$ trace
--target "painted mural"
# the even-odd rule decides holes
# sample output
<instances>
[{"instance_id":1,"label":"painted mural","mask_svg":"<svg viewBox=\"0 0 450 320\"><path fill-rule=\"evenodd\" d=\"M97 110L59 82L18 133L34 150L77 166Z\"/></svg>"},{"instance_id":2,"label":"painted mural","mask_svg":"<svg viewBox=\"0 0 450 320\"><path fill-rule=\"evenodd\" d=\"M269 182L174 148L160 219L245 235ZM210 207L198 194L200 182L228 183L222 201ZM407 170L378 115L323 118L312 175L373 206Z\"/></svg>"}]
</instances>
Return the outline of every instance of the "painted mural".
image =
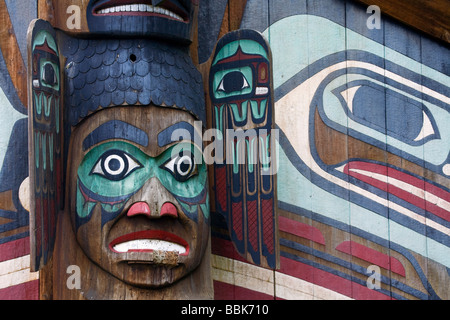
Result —
<instances>
[{"instance_id":1,"label":"painted mural","mask_svg":"<svg viewBox=\"0 0 450 320\"><path fill-rule=\"evenodd\" d=\"M28 184L28 161L27 96L26 70L27 60L27 44L26 40L28 23L36 16L37 5L28 1L17 1L1 0L0 5L0 13L2 24L0 32L0 161L0 299L38 299L38 273L30 273L30 247L29 216L27 204Z\"/></svg>"},{"instance_id":2,"label":"painted mural","mask_svg":"<svg viewBox=\"0 0 450 320\"><path fill-rule=\"evenodd\" d=\"M217 43L209 77L209 86L213 121L211 128L218 130L216 153L214 164L214 172L216 212L222 215L226 221L230 236L238 252L250 262L275 269L279 263L276 220L276 171L274 130L271 54L265 39L257 32L247 29L228 33Z\"/></svg>"},{"instance_id":3,"label":"painted mural","mask_svg":"<svg viewBox=\"0 0 450 320\"><path fill-rule=\"evenodd\" d=\"M230 120L243 120L243 112L250 114L255 128L271 130L278 133L276 153L276 188L268 188L272 207L270 232L264 232L263 211L251 210L251 202L242 207L250 212L242 224L232 222L233 215L223 208L244 201L250 193L233 198L220 191L221 180L210 176L211 268L215 299L284 299L288 300L317 299L414 299L427 300L450 299L450 128L450 60L449 47L382 15L379 21L365 6L350 0L249 0L233 5L225 0L199 1L198 65L210 99L206 122L209 128L228 124L220 111L234 113ZM0 14L5 22L0 31L0 273L0 299L39 299L38 273L30 272L30 238L27 202L28 152L26 77L27 54L26 29L32 19L37 17L37 2L0 0ZM152 162L152 158L136 156L128 144L119 154L97 152L80 156L79 182L108 177L112 186L117 180L118 169L127 167L125 179L146 170L144 164ZM233 29L257 31L265 39L263 47L242 45L215 60L222 36ZM78 186L79 226L92 211L90 192ZM88 132L104 134L109 126L124 126L123 114L113 112L114 123L106 121L100 131L91 126ZM41 105L44 113L52 104L39 99L40 89L46 96L55 89L48 86L36 88L36 105ZM273 113L268 122L262 121L262 105L267 98L268 104L273 99ZM51 75L52 57L47 57L48 67L41 68L47 84L55 80ZM240 183L230 178L228 184L241 187L254 172L249 169ZM246 65L232 65L236 55L249 57ZM82 137L79 148L85 151L91 147L88 137ZM164 170L167 177L177 164L168 161ZM94 16L86 21L94 32L108 32L95 28ZM262 77L265 63L272 70L271 78ZM265 79L272 82L273 92L263 90ZM245 239L246 233L242 226L253 228L253 237ZM39 141L49 141L51 135L46 128ZM46 53L52 42L36 41L36 49L47 43ZM256 99L249 95L254 86L260 88ZM142 142L144 135L135 133L135 140ZM102 97L111 100L113 93L109 92ZM251 214L260 224L250 223ZM225 169L219 165L209 171ZM40 262L47 258L37 254ZM247 101L247 108L239 109Z\"/></svg>"},{"instance_id":4,"label":"painted mural","mask_svg":"<svg viewBox=\"0 0 450 320\"><path fill-rule=\"evenodd\" d=\"M366 23L370 16L363 6L345 1L285 1L261 5L258 1L248 1L241 28L253 28L263 33L269 40L273 56L276 125L280 132L278 155L278 199L281 260L281 268L273 274L261 272L252 287L257 296L269 298L275 293L270 288L254 284L274 281L276 298L293 299L311 298L396 299L449 299L450 198L448 121L450 108L448 67L450 63L448 49L410 31L387 19L383 19L379 28L369 28ZM235 297L245 297L245 289L235 288ZM237 286L238 280L234 283L224 276L222 281ZM271 19L254 20L254 16L267 16Z\"/></svg>"}]
</instances>

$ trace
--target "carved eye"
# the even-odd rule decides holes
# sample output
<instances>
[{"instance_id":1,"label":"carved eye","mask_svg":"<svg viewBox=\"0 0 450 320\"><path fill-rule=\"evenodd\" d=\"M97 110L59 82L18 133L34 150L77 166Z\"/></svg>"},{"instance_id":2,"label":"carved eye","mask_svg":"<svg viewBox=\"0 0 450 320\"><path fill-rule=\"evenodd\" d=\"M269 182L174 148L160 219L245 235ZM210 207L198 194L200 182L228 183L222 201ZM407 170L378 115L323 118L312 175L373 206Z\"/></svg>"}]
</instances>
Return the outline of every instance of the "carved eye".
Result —
<instances>
[{"instance_id":1,"label":"carved eye","mask_svg":"<svg viewBox=\"0 0 450 320\"><path fill-rule=\"evenodd\" d=\"M92 171L91 174L96 174L104 177L110 180L114 181L118 181L123 179L130 175L134 171L142 167L140 163L129 155L122 151L118 150L112 150L102 155L99 161L97 162Z\"/></svg>"},{"instance_id":2,"label":"carved eye","mask_svg":"<svg viewBox=\"0 0 450 320\"><path fill-rule=\"evenodd\" d=\"M219 85L217 89L217 91L221 91L227 93L238 92L250 87L250 86L248 82L243 73L242 73L238 71L234 71L225 75Z\"/></svg>"},{"instance_id":3,"label":"carved eye","mask_svg":"<svg viewBox=\"0 0 450 320\"><path fill-rule=\"evenodd\" d=\"M56 71L54 67L51 63L45 63L42 68L41 81L42 84L48 87L53 87L58 86L58 82L57 75Z\"/></svg>"},{"instance_id":4,"label":"carved eye","mask_svg":"<svg viewBox=\"0 0 450 320\"><path fill-rule=\"evenodd\" d=\"M170 160L163 165L163 169L164 169L171 173L177 181L181 182L185 182L193 176L197 174L197 165L195 164L194 157L191 152L180 152L180 154Z\"/></svg>"}]
</instances>

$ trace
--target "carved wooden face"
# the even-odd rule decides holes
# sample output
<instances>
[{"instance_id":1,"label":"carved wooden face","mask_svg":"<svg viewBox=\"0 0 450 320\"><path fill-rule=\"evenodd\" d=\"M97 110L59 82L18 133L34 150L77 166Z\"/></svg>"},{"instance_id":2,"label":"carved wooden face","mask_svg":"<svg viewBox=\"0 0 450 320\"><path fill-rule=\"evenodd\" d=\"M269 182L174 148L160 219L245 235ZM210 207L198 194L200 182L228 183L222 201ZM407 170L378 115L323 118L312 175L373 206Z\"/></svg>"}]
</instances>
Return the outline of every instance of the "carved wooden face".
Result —
<instances>
[{"instance_id":1,"label":"carved wooden face","mask_svg":"<svg viewBox=\"0 0 450 320\"><path fill-rule=\"evenodd\" d=\"M202 146L195 145L201 132L196 132L193 116L183 111L153 106L141 107L117 107L100 111L91 116L74 130L71 141L69 194L71 217L77 240L81 248L92 261L111 274L129 284L148 287L157 287L172 284L196 268L202 260L209 237L209 201L206 166L201 157ZM184 138L179 141L180 133Z\"/></svg>"}]
</instances>

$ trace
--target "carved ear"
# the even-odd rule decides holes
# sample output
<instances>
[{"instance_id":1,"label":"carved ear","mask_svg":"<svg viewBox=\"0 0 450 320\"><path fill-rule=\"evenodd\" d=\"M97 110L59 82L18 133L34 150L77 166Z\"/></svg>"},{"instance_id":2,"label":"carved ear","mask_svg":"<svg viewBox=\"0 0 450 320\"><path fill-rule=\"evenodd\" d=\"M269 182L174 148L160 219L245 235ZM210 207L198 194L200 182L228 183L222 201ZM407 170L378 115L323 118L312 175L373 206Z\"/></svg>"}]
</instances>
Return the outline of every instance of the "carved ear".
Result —
<instances>
[{"instance_id":1,"label":"carved ear","mask_svg":"<svg viewBox=\"0 0 450 320\"><path fill-rule=\"evenodd\" d=\"M276 189L275 144L275 130L271 52L268 43L260 33L252 30L238 30L229 33L220 39L216 46L213 56L209 79L209 92L212 111L212 128L222 131L221 140L225 160L224 164L215 164L214 168L215 196L216 212L222 215L227 222L230 238L238 252L246 259L258 265L274 269L279 266ZM229 129L236 134L229 137Z\"/></svg>"},{"instance_id":2,"label":"carved ear","mask_svg":"<svg viewBox=\"0 0 450 320\"><path fill-rule=\"evenodd\" d=\"M55 29L47 22L43 20L34 20L30 25L28 32L28 51L29 57L28 78L29 142L30 199L30 226L31 248L31 270L36 271L42 268L49 260L52 255L55 237L57 215L62 205L63 194L62 181L62 127L61 123L62 107L62 76L59 56L59 52Z\"/></svg>"}]
</instances>

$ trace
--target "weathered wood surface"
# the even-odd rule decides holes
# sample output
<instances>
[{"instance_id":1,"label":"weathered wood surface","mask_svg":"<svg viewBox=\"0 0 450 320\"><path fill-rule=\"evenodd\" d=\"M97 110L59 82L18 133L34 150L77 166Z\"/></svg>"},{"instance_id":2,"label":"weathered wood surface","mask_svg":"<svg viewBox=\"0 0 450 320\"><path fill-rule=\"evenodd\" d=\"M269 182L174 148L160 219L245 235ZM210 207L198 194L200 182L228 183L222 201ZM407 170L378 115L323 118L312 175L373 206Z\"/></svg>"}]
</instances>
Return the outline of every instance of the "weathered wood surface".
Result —
<instances>
[{"instance_id":1,"label":"weathered wood surface","mask_svg":"<svg viewBox=\"0 0 450 320\"><path fill-rule=\"evenodd\" d=\"M279 185L278 193L281 254L281 270L266 278L254 269L255 276L244 287L227 276L234 267L242 268L239 259L226 243L222 223L213 224L213 253L219 257L214 259L217 292L229 291L222 296L234 298L248 296L270 299L272 293L264 288L266 281L275 285L277 297L291 299L337 298L372 299L435 299L448 297L448 261L444 258L448 245L448 215L433 206L429 198L419 198L423 192L448 197L449 179L447 147L440 158L431 141L442 141L435 132L446 129L437 123L448 118L448 74L449 54L444 42L431 40L436 36L445 41L445 31L437 35L430 30L414 31L428 24L422 18L412 22L410 18L424 10L423 18L440 20L448 10L448 5L438 13L427 7L443 5L444 1L419 6L419 1L411 3L411 8L400 6L383 7L383 2L370 2L381 6L380 28L368 28L367 23L372 14L366 6L350 1L287 1L275 2L247 1L246 11L242 19L241 28L254 28L268 37L274 56L275 108L277 126L281 129ZM376 283L373 272L382 275L379 288L369 288L368 282ZM424 87L438 93L439 99L430 104L431 91L419 93ZM423 122L428 117L432 123L426 131L421 131ZM391 11L398 12L396 19L390 19ZM412 96L405 97L406 92L412 93L417 90ZM438 22L438 28L449 30ZM434 247L434 240L442 244ZM437 251L428 251L431 245ZM440 163L434 167L430 162Z\"/></svg>"},{"instance_id":2,"label":"weathered wood surface","mask_svg":"<svg viewBox=\"0 0 450 320\"><path fill-rule=\"evenodd\" d=\"M27 69L18 45L17 41L5 1L3 0L0 3L0 18L2 22L0 32L0 48L4 57L7 67L10 76L17 93L21 101L25 105L27 105Z\"/></svg>"},{"instance_id":3,"label":"weathered wood surface","mask_svg":"<svg viewBox=\"0 0 450 320\"><path fill-rule=\"evenodd\" d=\"M158 146L157 141L163 141L160 132L174 124L179 123L194 122L182 111L154 106L144 107L116 107L101 111L92 116L73 132L69 171L70 181L68 193L69 199L66 209L59 222L53 266L53 287L51 293L54 299L143 299L148 300L209 299L213 297L209 254L210 242L208 218L209 213L198 207L190 218L184 210L177 195L182 190L174 191L175 183L171 186L166 186L172 174L161 167L169 163L173 143L167 146ZM103 158L101 149L108 150L107 143L119 157L121 150L127 150L127 154L142 166L124 182L122 189L127 190L133 189L140 190L122 201L123 210L108 212L108 204L99 202L93 207L96 196L111 197L110 191L116 188L119 181L109 181L98 176L90 177L85 175L98 160ZM182 241L169 239L169 233L181 238L188 245L186 255L168 251L132 250L125 254L121 253L113 244L116 240L130 235L129 241L143 232L166 233L165 238L169 241ZM128 142L137 138L129 130L127 138L95 142L111 132L97 131L112 121L121 121L140 128L148 134L147 146L140 151ZM201 188L206 179L206 168L199 166L197 176L193 177L188 188L195 195L194 190ZM79 288L67 287L68 275L66 271L71 266L79 267ZM98 192L96 185L87 181L91 179L99 179L110 186ZM80 208L80 187L89 193L91 198ZM158 169L143 161L152 162L154 158L163 165ZM148 210L139 209L136 204L149 204ZM175 211L165 211L165 204L169 204ZM86 149L85 141L93 141L93 145ZM147 180L152 170L156 176ZM148 174L139 174L139 170L147 170ZM124 132L117 131L117 137ZM190 197L185 193L184 198ZM104 162L101 167L107 166Z\"/></svg>"},{"instance_id":4,"label":"weathered wood surface","mask_svg":"<svg viewBox=\"0 0 450 320\"><path fill-rule=\"evenodd\" d=\"M0 171L0 300L39 299L39 274L30 270L29 207L27 203L29 192L27 180L28 175L27 154L27 74L26 34L29 21L36 17L36 6L32 3L24 1L9 1L1 0L0 5L0 18L1 22L0 31Z\"/></svg>"},{"instance_id":5,"label":"weathered wood surface","mask_svg":"<svg viewBox=\"0 0 450 320\"><path fill-rule=\"evenodd\" d=\"M422 0L407 1L403 0L356 0L359 2L366 4L367 6L376 5L380 7L382 13L392 17L397 20L415 29L428 34L437 39L446 43L450 43L450 1L446 0L436 0L432 1Z\"/></svg>"},{"instance_id":6,"label":"weathered wood surface","mask_svg":"<svg viewBox=\"0 0 450 320\"><path fill-rule=\"evenodd\" d=\"M316 171L302 166L311 162L288 146L309 132L317 156L331 174L338 163L344 165L349 158L374 164L387 163L384 167L363 167L389 172L384 181L406 177L429 197L449 190L449 168L436 152L445 153L445 142L433 148L431 142L445 141L448 132L440 125L441 121L448 123L446 106L438 115L432 110L427 115L433 130L437 129L442 138L426 141L420 149L422 156L411 156L411 147L392 147L398 137L387 137L383 144L375 143L374 135L356 136L352 125L334 126L321 108L310 114L301 107L306 92L317 91L312 85L304 85L305 81L327 66L330 60L322 60L322 67L312 63L322 56L344 50L352 57L349 49L370 50L385 61L366 60L394 74L402 76L438 93L440 98L448 96L448 51L449 9L448 0L426 1L282 1L203 1L203 19L191 50L193 59L197 63L195 46L199 45L198 60L203 74L207 74L215 43L226 32L241 28L251 28L265 33L274 52L276 110L288 110L293 125L283 127L289 136L291 127L298 129L294 139L282 137L282 156L279 198L281 257L281 269L275 272L257 267L242 260L227 240L227 233L222 224L213 223L212 258L215 298L239 299L251 297L273 299L275 291L278 298L293 299L401 298L420 299L449 298L449 275L446 267L448 226L445 212L437 210L432 202L421 200L411 193L381 193L366 180L357 183L374 192L383 201L391 201L387 206L374 204L372 195L365 198L352 191L343 191L339 186L323 182ZM2 26L0 40L2 55L0 85L8 103L2 104L1 113L8 116L0 118L2 139L0 160L5 159L0 176L0 263L13 261L19 268L9 275L1 274L3 280L22 273L22 257L29 255L28 218L23 222L25 188L19 188L27 176L23 156L26 152L25 118L27 103L25 73L26 60L18 31L29 23L20 18L27 16L24 3L1 0L0 5ZM40 277L42 299L54 298L53 291L68 297L81 298L78 291L68 291L64 284L68 277L66 266L59 265L58 285L53 284L53 266L55 262L51 260ZM31 273L8 289L0 281L0 298L37 297L37 273ZM39 16L66 29L69 16L62 5L54 15L51 1L37 0ZM365 25L370 15L365 10L370 5L379 5L382 14L381 29L369 30ZM379 266L383 277L382 290L367 289L368 269L371 265ZM361 167L341 167L349 173L344 180L348 185L354 182ZM387 124L402 127L401 117L390 115L381 131L386 134ZM412 108L431 108L425 93L422 99L411 104ZM370 226L369 232L361 232L361 207L366 208L364 217ZM395 220L401 213L397 210L413 213L411 217ZM303 56L298 53L299 47L309 48ZM409 68L412 73L405 73L396 64ZM392 81L384 71L385 83L391 85ZM358 89L340 96L345 100ZM82 31L88 24L81 15ZM365 97L375 94L372 85ZM86 8L88 1L80 1L81 8ZM301 131L301 123L312 131ZM295 19L306 13L309 19ZM368 117L373 123L382 124L377 119ZM311 121L302 122L302 116L309 117ZM300 93L294 90L300 86L305 89ZM412 123L420 122L418 113L414 113L417 117ZM342 214L330 218L330 212ZM298 73L303 68L310 70L305 73ZM282 116L277 124L285 124ZM326 197L334 193L332 202ZM347 209L337 210L341 204ZM120 288L120 297L126 296ZM371 47L375 42L383 45ZM78 251L74 256L84 256ZM393 220L381 220L386 216ZM346 117L350 123L354 118Z\"/></svg>"}]
</instances>

